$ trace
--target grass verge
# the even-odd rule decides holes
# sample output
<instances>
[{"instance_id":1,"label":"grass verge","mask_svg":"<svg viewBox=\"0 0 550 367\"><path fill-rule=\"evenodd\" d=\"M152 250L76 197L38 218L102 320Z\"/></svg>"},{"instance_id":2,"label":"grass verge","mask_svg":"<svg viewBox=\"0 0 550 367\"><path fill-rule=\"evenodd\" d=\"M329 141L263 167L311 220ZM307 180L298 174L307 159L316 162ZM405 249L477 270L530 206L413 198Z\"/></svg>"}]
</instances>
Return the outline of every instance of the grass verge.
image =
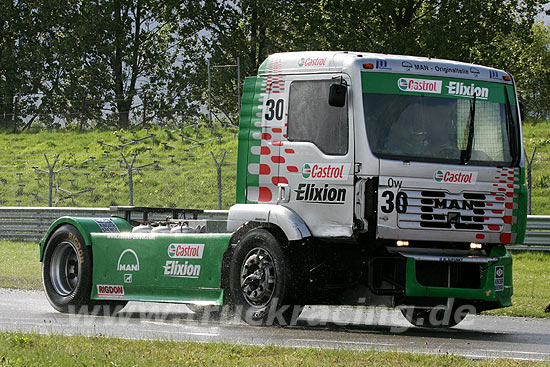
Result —
<instances>
[{"instance_id":1,"label":"grass verge","mask_svg":"<svg viewBox=\"0 0 550 367\"><path fill-rule=\"evenodd\" d=\"M531 159L535 147L537 148L535 156L533 157L532 178L532 213L538 215L545 215L550 214L550 202L548 199L550 192L550 140L549 136L550 126L550 121L541 120L523 124L524 144L528 161Z\"/></svg>"},{"instance_id":2,"label":"grass verge","mask_svg":"<svg viewBox=\"0 0 550 367\"><path fill-rule=\"evenodd\" d=\"M524 317L531 317L550 318L550 313L544 313L544 308L550 301L550 254L538 252L514 253L514 286L513 307L489 311L485 314ZM36 290L42 289L40 264L38 260L38 247L35 243L0 241L0 287Z\"/></svg>"},{"instance_id":3,"label":"grass verge","mask_svg":"<svg viewBox=\"0 0 550 367\"><path fill-rule=\"evenodd\" d=\"M544 308L550 301L550 254L539 252L523 252L513 254L514 294L512 298L513 303L512 307L489 311L486 314L509 316L536 317L550 318L550 313L544 313Z\"/></svg>"},{"instance_id":4,"label":"grass verge","mask_svg":"<svg viewBox=\"0 0 550 367\"><path fill-rule=\"evenodd\" d=\"M42 289L41 276L41 264L38 260L39 249L37 243L3 241L0 241L0 287L7 288L30 289Z\"/></svg>"},{"instance_id":5,"label":"grass verge","mask_svg":"<svg viewBox=\"0 0 550 367\"><path fill-rule=\"evenodd\" d=\"M235 192L237 149L235 130L217 127L212 131L202 126L195 133L193 129L172 130L156 127L150 130L122 131L93 130L84 132L40 130L17 134L0 131L0 206L47 206L48 188L48 176L34 167L44 170L48 168L43 155L47 154L52 164L56 153L61 155L56 167L56 171L70 164L71 169L62 171L55 175L55 185L61 189L53 193L57 206L103 207L114 205L127 205L129 201L129 184L124 163L118 149L111 147L127 143L129 139L145 139L138 143L124 148L125 155L131 162L133 153L139 153L134 167L146 167L134 173L134 205L217 209L217 172L211 153L220 161L224 151L228 152L222 168L222 209L228 209L235 201ZM537 215L550 214L550 201L546 200L550 192L550 140L548 135L550 121L531 121L523 124L525 150L529 159L536 146L537 150L533 163L532 213ZM210 139L221 136L221 141ZM155 139L146 139L155 134ZM74 196L67 194L68 189Z\"/></svg>"},{"instance_id":6,"label":"grass verge","mask_svg":"<svg viewBox=\"0 0 550 367\"><path fill-rule=\"evenodd\" d=\"M390 352L339 350L323 350L307 348L287 348L271 346L245 346L216 343L205 344L190 342L144 341L99 337L80 337L46 336L34 334L0 333L0 365L11 366L28 366L32 365L49 366L99 365L126 366L233 366L317 366L321 365L340 366L452 366L548 366L547 362L539 362L504 360L472 360L452 355L443 356Z\"/></svg>"},{"instance_id":7,"label":"grass verge","mask_svg":"<svg viewBox=\"0 0 550 367\"><path fill-rule=\"evenodd\" d=\"M222 209L228 209L235 201L236 162L237 140L231 129L218 128L212 131L204 127L198 129L195 135L192 129L186 129L180 138L179 131L157 128L151 130L125 131L107 131L97 130L85 132L67 131L42 131L20 134L0 133L0 206L47 206L49 191L48 175L42 171L48 169L44 156L53 164L56 155L60 154L55 170L52 194L56 206L105 207L112 205L129 205L129 182L126 165L120 150L113 147L128 143L128 139L146 139L124 147L124 157L130 165L134 154L138 154L134 165L133 180L133 199L135 205L211 209L218 209L217 180L217 169L211 154L220 162L226 151L222 172Z\"/></svg>"}]
</instances>

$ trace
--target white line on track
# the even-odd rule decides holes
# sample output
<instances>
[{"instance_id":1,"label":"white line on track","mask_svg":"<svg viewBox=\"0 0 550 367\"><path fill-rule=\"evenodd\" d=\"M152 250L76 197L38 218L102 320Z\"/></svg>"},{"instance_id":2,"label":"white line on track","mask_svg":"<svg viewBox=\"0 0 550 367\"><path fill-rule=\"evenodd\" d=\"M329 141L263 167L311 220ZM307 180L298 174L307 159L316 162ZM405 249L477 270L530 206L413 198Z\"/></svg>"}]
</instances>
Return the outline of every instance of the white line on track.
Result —
<instances>
[{"instance_id":1,"label":"white line on track","mask_svg":"<svg viewBox=\"0 0 550 367\"><path fill-rule=\"evenodd\" d=\"M492 350L486 349L488 350L483 350L488 352L503 353L522 354L528 354L545 355L550 356L550 353L544 352L537 352L523 351L519 351L501 350Z\"/></svg>"},{"instance_id":2,"label":"white line on track","mask_svg":"<svg viewBox=\"0 0 550 367\"><path fill-rule=\"evenodd\" d=\"M474 359L494 360L496 356L469 354L464 354L460 353L460 354L456 353L455 355L460 356L467 358ZM521 361L546 361L546 359L536 358L531 358L511 357L504 357L507 359ZM421 353L424 354L431 354L429 353ZM499 358L504 358L503 356Z\"/></svg>"},{"instance_id":3,"label":"white line on track","mask_svg":"<svg viewBox=\"0 0 550 367\"><path fill-rule=\"evenodd\" d=\"M348 344L365 345L384 346L396 346L396 344L379 343L373 342L364 342L342 341L329 340L315 339L303 339L298 338L294 339L288 339L289 341L306 342L330 343L337 344Z\"/></svg>"},{"instance_id":4,"label":"white line on track","mask_svg":"<svg viewBox=\"0 0 550 367\"><path fill-rule=\"evenodd\" d=\"M221 335L217 333L207 333L193 332L173 331L154 330L152 329L144 329L139 331L154 333L167 334L189 335L198 336L208 336L212 337L219 336Z\"/></svg>"}]
</instances>

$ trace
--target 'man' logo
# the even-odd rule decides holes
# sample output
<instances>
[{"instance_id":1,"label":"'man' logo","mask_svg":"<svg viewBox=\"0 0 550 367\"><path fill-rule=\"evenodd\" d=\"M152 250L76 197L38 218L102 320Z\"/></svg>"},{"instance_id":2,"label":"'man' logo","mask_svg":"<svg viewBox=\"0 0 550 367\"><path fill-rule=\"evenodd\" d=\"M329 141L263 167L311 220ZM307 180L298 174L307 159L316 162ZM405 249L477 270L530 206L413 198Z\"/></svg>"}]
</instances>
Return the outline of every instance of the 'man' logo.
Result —
<instances>
[{"instance_id":1,"label":"'man' logo","mask_svg":"<svg viewBox=\"0 0 550 367\"><path fill-rule=\"evenodd\" d=\"M131 249L125 249L121 254L118 259L117 268L118 271L134 271L138 272L140 269L139 259L135 251Z\"/></svg>"},{"instance_id":2,"label":"'man' logo","mask_svg":"<svg viewBox=\"0 0 550 367\"><path fill-rule=\"evenodd\" d=\"M452 209L473 210L474 208L474 201L464 200L459 200L453 199L449 200L445 199L434 199L434 208L437 209Z\"/></svg>"}]
</instances>

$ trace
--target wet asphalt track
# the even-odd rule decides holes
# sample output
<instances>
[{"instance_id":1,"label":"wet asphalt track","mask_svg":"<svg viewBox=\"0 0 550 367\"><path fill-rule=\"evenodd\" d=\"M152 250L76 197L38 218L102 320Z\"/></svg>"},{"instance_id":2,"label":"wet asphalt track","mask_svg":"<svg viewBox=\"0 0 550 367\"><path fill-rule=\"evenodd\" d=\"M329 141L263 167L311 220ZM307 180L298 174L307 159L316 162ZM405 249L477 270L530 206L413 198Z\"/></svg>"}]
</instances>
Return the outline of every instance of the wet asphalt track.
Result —
<instances>
[{"instance_id":1,"label":"wet asphalt track","mask_svg":"<svg viewBox=\"0 0 550 367\"><path fill-rule=\"evenodd\" d=\"M196 317L183 305L131 302L115 317L71 315L61 314L52 309L42 291L27 291L0 289L0 331L36 332L46 334L85 335L101 335L135 339L151 339L208 342L224 342L257 345L268 344L291 347L336 348L387 350L460 355L472 358L506 358L550 361L550 320L483 316L469 316L455 328L444 330L434 330L411 327L398 311L379 308L350 308L306 307L296 326L286 327L252 327L234 318L227 320L206 322Z\"/></svg>"}]
</instances>

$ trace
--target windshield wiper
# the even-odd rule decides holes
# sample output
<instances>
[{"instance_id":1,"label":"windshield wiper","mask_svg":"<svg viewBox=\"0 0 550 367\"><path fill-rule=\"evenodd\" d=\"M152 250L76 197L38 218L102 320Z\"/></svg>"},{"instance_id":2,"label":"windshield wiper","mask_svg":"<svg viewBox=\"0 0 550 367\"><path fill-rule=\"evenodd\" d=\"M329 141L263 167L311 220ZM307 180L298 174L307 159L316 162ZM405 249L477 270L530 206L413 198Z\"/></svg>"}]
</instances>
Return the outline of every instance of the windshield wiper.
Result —
<instances>
[{"instance_id":1,"label":"windshield wiper","mask_svg":"<svg viewBox=\"0 0 550 367\"><path fill-rule=\"evenodd\" d=\"M508 141L510 151L512 158L512 166L516 166L519 160L519 157L517 145L516 130L516 126L515 122L513 118L509 97L506 86L504 86L506 101L506 125Z\"/></svg>"},{"instance_id":2,"label":"windshield wiper","mask_svg":"<svg viewBox=\"0 0 550 367\"><path fill-rule=\"evenodd\" d=\"M468 135L467 145L465 150L461 150L461 157L460 157L462 165L466 165L471 158L473 146L473 142L475 125L474 126L475 112L476 100L477 94L474 93L473 101L470 106L470 117Z\"/></svg>"}]
</instances>

